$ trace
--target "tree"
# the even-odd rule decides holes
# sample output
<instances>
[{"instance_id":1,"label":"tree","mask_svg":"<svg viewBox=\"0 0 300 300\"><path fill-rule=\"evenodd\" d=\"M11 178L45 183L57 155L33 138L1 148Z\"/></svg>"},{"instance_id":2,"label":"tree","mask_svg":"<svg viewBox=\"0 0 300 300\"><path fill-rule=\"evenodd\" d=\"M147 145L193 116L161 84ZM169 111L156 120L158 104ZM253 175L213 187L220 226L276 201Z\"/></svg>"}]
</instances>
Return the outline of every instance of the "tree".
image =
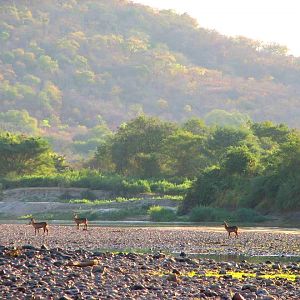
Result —
<instances>
[{"instance_id":1,"label":"tree","mask_svg":"<svg viewBox=\"0 0 300 300\"><path fill-rule=\"evenodd\" d=\"M239 175L247 175L253 172L255 169L257 162L257 160L253 153L251 153L247 146L243 145L243 146L236 147L232 147L228 149L223 160L223 165L225 172L226 173L232 175L236 174Z\"/></svg>"},{"instance_id":2,"label":"tree","mask_svg":"<svg viewBox=\"0 0 300 300\"><path fill-rule=\"evenodd\" d=\"M113 161L116 165L117 171L125 174L129 174L136 168L135 164L138 162L132 158L139 154L149 154L160 153L163 144L163 140L175 130L176 126L173 124L167 122L163 122L156 118L141 116L121 126L113 139L112 148L112 157ZM161 170L157 170L157 174L160 174Z\"/></svg>"},{"instance_id":3,"label":"tree","mask_svg":"<svg viewBox=\"0 0 300 300\"><path fill-rule=\"evenodd\" d=\"M248 136L251 135L251 131L245 128L222 127L216 127L212 134L208 138L207 146L210 151L211 156L216 162L220 162L222 156L226 151L227 147L239 146L244 143L245 144Z\"/></svg>"},{"instance_id":4,"label":"tree","mask_svg":"<svg viewBox=\"0 0 300 300\"><path fill-rule=\"evenodd\" d=\"M4 177L5 176L11 173L18 175L32 174L47 173L51 172L55 169L53 160L51 157L51 149L46 141L38 137L27 137L23 135L16 135L4 132L0 134L0 176Z\"/></svg>"},{"instance_id":5,"label":"tree","mask_svg":"<svg viewBox=\"0 0 300 300\"><path fill-rule=\"evenodd\" d=\"M204 118L206 123L209 125L227 126L231 126L238 127L245 124L250 121L250 117L246 115L236 111L231 113L224 110L216 109L214 110L213 110L207 114L206 114Z\"/></svg>"},{"instance_id":6,"label":"tree","mask_svg":"<svg viewBox=\"0 0 300 300\"><path fill-rule=\"evenodd\" d=\"M205 125L205 122L201 119L195 118L191 118L182 125L182 129L186 131L188 131L194 134L202 136L206 136L209 132L209 128Z\"/></svg>"},{"instance_id":7,"label":"tree","mask_svg":"<svg viewBox=\"0 0 300 300\"><path fill-rule=\"evenodd\" d=\"M35 134L39 131L37 126L38 124L37 119L36 119L30 116L28 112L25 110L20 111L16 110L10 110L6 112L0 112L0 130L11 131L22 133L31 134Z\"/></svg>"},{"instance_id":8,"label":"tree","mask_svg":"<svg viewBox=\"0 0 300 300\"><path fill-rule=\"evenodd\" d=\"M195 177L208 166L210 162L206 155L207 154L204 148L205 146L205 140L202 136L194 134L187 131L179 130L165 139L164 144L163 152L166 158L166 169L169 174L175 176L194 178Z\"/></svg>"}]
</instances>

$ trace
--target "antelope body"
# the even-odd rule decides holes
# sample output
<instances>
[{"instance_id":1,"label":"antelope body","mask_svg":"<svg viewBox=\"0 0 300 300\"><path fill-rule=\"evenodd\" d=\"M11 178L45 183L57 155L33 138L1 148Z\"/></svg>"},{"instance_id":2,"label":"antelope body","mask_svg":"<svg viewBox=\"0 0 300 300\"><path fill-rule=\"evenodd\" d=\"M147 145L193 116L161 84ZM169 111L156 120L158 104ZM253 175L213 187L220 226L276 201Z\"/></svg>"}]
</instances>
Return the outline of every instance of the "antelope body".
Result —
<instances>
[{"instance_id":1,"label":"antelope body","mask_svg":"<svg viewBox=\"0 0 300 300\"><path fill-rule=\"evenodd\" d=\"M48 226L47 222L34 222L36 221L32 218L31 217L29 225L33 225L33 226L35 230L35 235L36 235L38 231L39 234L39 229L43 228L44 235L46 232L48 236Z\"/></svg>"},{"instance_id":2,"label":"antelope body","mask_svg":"<svg viewBox=\"0 0 300 300\"><path fill-rule=\"evenodd\" d=\"M87 218L78 218L78 217L75 213L74 216L74 220L77 226L77 229L79 229L80 225L81 224L85 225L84 226L83 230L87 230L87 226L88 222Z\"/></svg>"},{"instance_id":3,"label":"antelope body","mask_svg":"<svg viewBox=\"0 0 300 300\"><path fill-rule=\"evenodd\" d=\"M228 233L228 237L230 237L231 232L234 232L236 237L238 236L238 227L236 226L228 226L228 225L224 220L224 224L223 222L225 228Z\"/></svg>"}]
</instances>

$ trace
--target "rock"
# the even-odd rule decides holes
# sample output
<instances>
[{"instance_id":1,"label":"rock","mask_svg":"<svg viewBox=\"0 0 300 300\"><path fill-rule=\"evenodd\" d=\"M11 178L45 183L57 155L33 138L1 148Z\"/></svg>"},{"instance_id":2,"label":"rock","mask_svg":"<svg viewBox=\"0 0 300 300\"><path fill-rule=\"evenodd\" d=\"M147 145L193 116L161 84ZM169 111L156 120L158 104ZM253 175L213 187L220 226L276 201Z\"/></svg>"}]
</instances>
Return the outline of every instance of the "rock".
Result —
<instances>
[{"instance_id":1,"label":"rock","mask_svg":"<svg viewBox=\"0 0 300 300\"><path fill-rule=\"evenodd\" d=\"M164 258L167 256L164 254L159 252L154 254L153 255L154 260L155 259L159 259Z\"/></svg>"},{"instance_id":2,"label":"rock","mask_svg":"<svg viewBox=\"0 0 300 300\"><path fill-rule=\"evenodd\" d=\"M23 293L27 292L26 291L26 288L21 286L22 287L18 287L17 290Z\"/></svg>"},{"instance_id":3,"label":"rock","mask_svg":"<svg viewBox=\"0 0 300 300\"><path fill-rule=\"evenodd\" d=\"M106 272L106 270L107 270L105 266L93 266L92 271L94 273L102 273L102 274Z\"/></svg>"},{"instance_id":4,"label":"rock","mask_svg":"<svg viewBox=\"0 0 300 300\"><path fill-rule=\"evenodd\" d=\"M258 296L262 296L269 295L269 292L265 289L258 289L256 292L256 293Z\"/></svg>"},{"instance_id":5,"label":"rock","mask_svg":"<svg viewBox=\"0 0 300 300\"><path fill-rule=\"evenodd\" d=\"M274 285L275 282L271 279L265 279L264 282L266 285L267 286Z\"/></svg>"},{"instance_id":6,"label":"rock","mask_svg":"<svg viewBox=\"0 0 300 300\"><path fill-rule=\"evenodd\" d=\"M131 288L131 290L143 290L146 288L141 284L134 284Z\"/></svg>"},{"instance_id":7,"label":"rock","mask_svg":"<svg viewBox=\"0 0 300 300\"><path fill-rule=\"evenodd\" d=\"M36 253L35 251L26 251L25 256L27 257L25 258L30 258L31 259L35 257Z\"/></svg>"},{"instance_id":8,"label":"rock","mask_svg":"<svg viewBox=\"0 0 300 300\"><path fill-rule=\"evenodd\" d=\"M5 270L0 270L0 276L2 276L8 274L8 272L4 269Z\"/></svg>"},{"instance_id":9,"label":"rock","mask_svg":"<svg viewBox=\"0 0 300 300\"><path fill-rule=\"evenodd\" d=\"M114 271L121 273L125 272L124 271L121 267L118 266L114 268Z\"/></svg>"},{"instance_id":10,"label":"rock","mask_svg":"<svg viewBox=\"0 0 300 300\"><path fill-rule=\"evenodd\" d=\"M247 290L247 289L251 291L252 292L256 292L257 290L257 286L253 284L246 284L242 286L242 290Z\"/></svg>"},{"instance_id":11,"label":"rock","mask_svg":"<svg viewBox=\"0 0 300 300\"><path fill-rule=\"evenodd\" d=\"M272 267L273 270L280 270L281 268L280 264L276 263L277 264L273 264Z\"/></svg>"},{"instance_id":12,"label":"rock","mask_svg":"<svg viewBox=\"0 0 300 300\"><path fill-rule=\"evenodd\" d=\"M209 288L213 290L221 290L222 287L220 285L214 284L212 285L210 285Z\"/></svg>"},{"instance_id":13,"label":"rock","mask_svg":"<svg viewBox=\"0 0 300 300\"><path fill-rule=\"evenodd\" d=\"M59 298L57 299L60 300L70 300L74 299L66 295L64 295Z\"/></svg>"},{"instance_id":14,"label":"rock","mask_svg":"<svg viewBox=\"0 0 300 300\"><path fill-rule=\"evenodd\" d=\"M247 300L239 293L235 293L232 299L233 300Z\"/></svg>"},{"instance_id":15,"label":"rock","mask_svg":"<svg viewBox=\"0 0 300 300\"><path fill-rule=\"evenodd\" d=\"M27 250L37 250L37 248L36 248L32 245L26 244L28 245L24 245L23 244L22 249Z\"/></svg>"},{"instance_id":16,"label":"rock","mask_svg":"<svg viewBox=\"0 0 300 300\"><path fill-rule=\"evenodd\" d=\"M177 278L176 274L170 274L166 276L166 280L173 282L178 282L178 278Z\"/></svg>"},{"instance_id":17,"label":"rock","mask_svg":"<svg viewBox=\"0 0 300 300\"><path fill-rule=\"evenodd\" d=\"M49 250L49 249L46 245L42 244L44 245L41 245L40 249L43 250Z\"/></svg>"},{"instance_id":18,"label":"rock","mask_svg":"<svg viewBox=\"0 0 300 300\"><path fill-rule=\"evenodd\" d=\"M64 265L62 261L55 261L53 264L54 266L59 267L63 265Z\"/></svg>"},{"instance_id":19,"label":"rock","mask_svg":"<svg viewBox=\"0 0 300 300\"><path fill-rule=\"evenodd\" d=\"M277 298L273 296L269 295L267 296L265 296L260 299L262 300L276 300Z\"/></svg>"},{"instance_id":20,"label":"rock","mask_svg":"<svg viewBox=\"0 0 300 300\"><path fill-rule=\"evenodd\" d=\"M181 251L179 255L179 256L184 258L185 256L186 258L186 253L183 251Z\"/></svg>"}]
</instances>

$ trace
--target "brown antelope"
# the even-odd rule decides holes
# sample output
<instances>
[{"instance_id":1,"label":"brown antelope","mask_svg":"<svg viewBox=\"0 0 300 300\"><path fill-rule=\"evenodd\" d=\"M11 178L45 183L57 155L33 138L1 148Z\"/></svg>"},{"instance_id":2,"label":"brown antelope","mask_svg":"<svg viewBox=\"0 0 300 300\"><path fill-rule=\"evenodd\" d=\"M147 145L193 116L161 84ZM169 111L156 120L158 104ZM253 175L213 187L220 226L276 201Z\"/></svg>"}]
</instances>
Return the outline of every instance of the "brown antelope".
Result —
<instances>
[{"instance_id":1,"label":"brown antelope","mask_svg":"<svg viewBox=\"0 0 300 300\"><path fill-rule=\"evenodd\" d=\"M36 221L32 218L31 217L29 224L29 225L33 225L33 226L35 230L35 236L38 231L39 234L39 229L43 228L44 235L46 232L48 236L48 226L47 222L34 222Z\"/></svg>"},{"instance_id":2,"label":"brown antelope","mask_svg":"<svg viewBox=\"0 0 300 300\"><path fill-rule=\"evenodd\" d=\"M223 223L227 232L228 232L228 237L230 237L231 232L234 232L236 237L238 236L238 227L236 226L228 226L228 225L224 220L224 223Z\"/></svg>"},{"instance_id":3,"label":"brown antelope","mask_svg":"<svg viewBox=\"0 0 300 300\"><path fill-rule=\"evenodd\" d=\"M83 230L87 230L88 222L87 218L78 218L77 214L74 214L74 220L77 226L77 229L79 229L80 225L81 224L85 225L84 226Z\"/></svg>"}]
</instances>

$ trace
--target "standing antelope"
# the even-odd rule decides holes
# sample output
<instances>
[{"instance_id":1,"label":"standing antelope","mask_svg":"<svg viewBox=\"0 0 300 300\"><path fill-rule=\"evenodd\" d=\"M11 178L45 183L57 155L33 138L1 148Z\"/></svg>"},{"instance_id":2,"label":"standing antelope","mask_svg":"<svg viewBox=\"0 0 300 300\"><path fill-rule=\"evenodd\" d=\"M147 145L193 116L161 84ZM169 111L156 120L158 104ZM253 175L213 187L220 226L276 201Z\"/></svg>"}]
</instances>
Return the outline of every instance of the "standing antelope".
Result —
<instances>
[{"instance_id":1,"label":"standing antelope","mask_svg":"<svg viewBox=\"0 0 300 300\"><path fill-rule=\"evenodd\" d=\"M39 229L43 228L44 235L46 232L48 236L48 226L47 222L34 222L36 221L32 218L31 217L29 224L29 225L33 225L33 226L35 230L35 235L36 235L38 231L39 234Z\"/></svg>"},{"instance_id":2,"label":"standing antelope","mask_svg":"<svg viewBox=\"0 0 300 300\"><path fill-rule=\"evenodd\" d=\"M236 237L238 236L238 227L236 226L228 226L228 225L224 220L224 223L223 223L227 232L228 232L228 237L230 237L231 232L234 232Z\"/></svg>"},{"instance_id":3,"label":"standing antelope","mask_svg":"<svg viewBox=\"0 0 300 300\"><path fill-rule=\"evenodd\" d=\"M85 225L84 226L83 230L87 230L87 226L88 222L87 218L78 218L77 214L74 213L74 220L77 226L77 229L79 229L80 225L81 224Z\"/></svg>"}]
</instances>

